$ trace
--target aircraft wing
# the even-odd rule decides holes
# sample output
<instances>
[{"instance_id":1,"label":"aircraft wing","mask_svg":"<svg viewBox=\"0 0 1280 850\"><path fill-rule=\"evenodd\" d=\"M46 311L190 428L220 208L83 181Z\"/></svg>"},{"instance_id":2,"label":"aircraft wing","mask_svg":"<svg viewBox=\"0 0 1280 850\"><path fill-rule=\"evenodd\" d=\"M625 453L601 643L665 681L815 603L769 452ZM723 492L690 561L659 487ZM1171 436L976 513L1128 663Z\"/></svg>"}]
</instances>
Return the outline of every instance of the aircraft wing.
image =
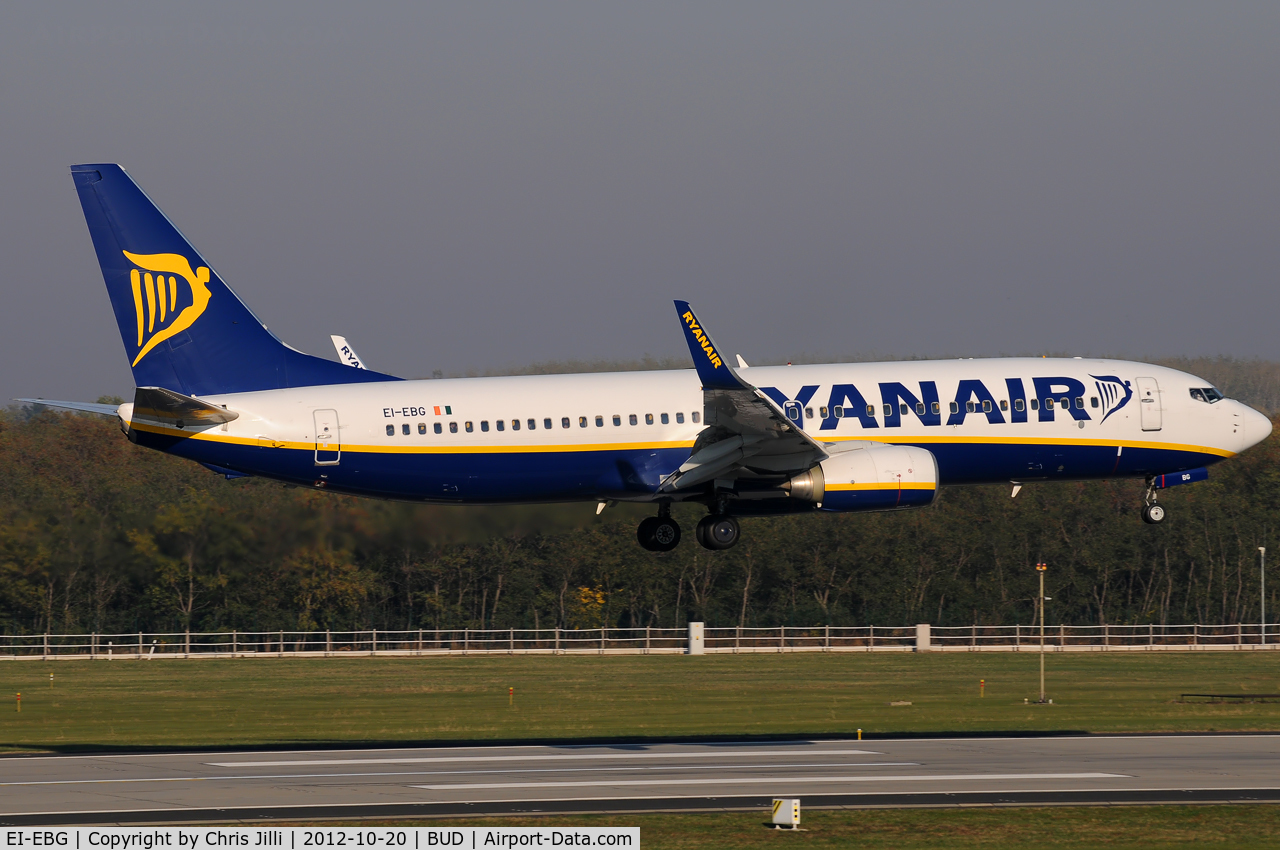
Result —
<instances>
[{"instance_id":1,"label":"aircraft wing","mask_svg":"<svg viewBox=\"0 0 1280 850\"><path fill-rule=\"evenodd\" d=\"M690 488L713 479L802 472L828 457L826 449L786 418L782 409L757 388L744 380L725 359L686 301L676 301L675 305L704 391L704 430L699 436L689 459L664 481L660 489L667 492Z\"/></svg>"},{"instance_id":2,"label":"aircraft wing","mask_svg":"<svg viewBox=\"0 0 1280 850\"><path fill-rule=\"evenodd\" d=\"M331 335L331 340L338 354L339 360L345 364L353 367L357 369L366 369L361 359L344 336L338 335Z\"/></svg>"}]
</instances>

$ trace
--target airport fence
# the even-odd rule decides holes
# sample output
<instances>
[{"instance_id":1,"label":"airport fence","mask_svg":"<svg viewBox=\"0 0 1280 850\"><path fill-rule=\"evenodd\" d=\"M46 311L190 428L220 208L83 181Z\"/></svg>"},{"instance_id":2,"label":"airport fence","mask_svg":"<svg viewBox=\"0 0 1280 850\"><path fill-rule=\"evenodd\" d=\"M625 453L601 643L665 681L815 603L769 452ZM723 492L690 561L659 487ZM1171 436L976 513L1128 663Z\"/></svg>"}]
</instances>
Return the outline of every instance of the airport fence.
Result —
<instances>
[{"instance_id":1,"label":"airport fence","mask_svg":"<svg viewBox=\"0 0 1280 850\"><path fill-rule=\"evenodd\" d=\"M689 628L513 629L413 629L409 630L202 632L54 635L0 635L0 660L61 659L105 660L389 656L439 656L508 654L617 655L727 653L964 651L1040 651L1040 627L1027 625L917 626L714 627L701 629L701 647L691 640ZM1269 623L1265 632L1256 624L1210 625L1145 625L1047 626L1044 631L1044 651L1267 650L1278 648L1280 628Z\"/></svg>"}]
</instances>

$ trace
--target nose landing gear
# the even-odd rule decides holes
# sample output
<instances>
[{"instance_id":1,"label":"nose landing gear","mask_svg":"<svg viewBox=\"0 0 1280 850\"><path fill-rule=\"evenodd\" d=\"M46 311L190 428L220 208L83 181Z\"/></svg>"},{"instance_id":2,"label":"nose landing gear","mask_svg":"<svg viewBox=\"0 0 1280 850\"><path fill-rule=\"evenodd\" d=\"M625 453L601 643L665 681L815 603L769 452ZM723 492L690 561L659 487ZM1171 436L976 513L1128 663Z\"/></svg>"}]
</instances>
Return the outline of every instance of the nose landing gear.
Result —
<instances>
[{"instance_id":1,"label":"nose landing gear","mask_svg":"<svg viewBox=\"0 0 1280 850\"><path fill-rule=\"evenodd\" d=\"M1157 503L1157 489L1154 485L1154 479L1147 479L1147 491L1144 496L1144 506L1141 514L1144 522L1150 524L1159 524L1164 521L1166 514L1165 509Z\"/></svg>"}]
</instances>

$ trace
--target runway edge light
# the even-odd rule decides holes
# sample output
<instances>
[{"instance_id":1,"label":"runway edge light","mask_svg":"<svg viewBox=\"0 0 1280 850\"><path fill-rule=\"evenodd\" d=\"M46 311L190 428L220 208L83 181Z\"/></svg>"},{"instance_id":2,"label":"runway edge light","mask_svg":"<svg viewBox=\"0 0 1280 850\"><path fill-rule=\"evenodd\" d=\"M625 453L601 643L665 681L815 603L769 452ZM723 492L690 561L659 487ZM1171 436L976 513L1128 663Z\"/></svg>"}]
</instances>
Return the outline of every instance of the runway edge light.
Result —
<instances>
[{"instance_id":1,"label":"runway edge light","mask_svg":"<svg viewBox=\"0 0 1280 850\"><path fill-rule=\"evenodd\" d=\"M786 826L792 829L798 829L800 825L800 799L796 798L775 799L773 801L773 814L772 819L775 829Z\"/></svg>"}]
</instances>

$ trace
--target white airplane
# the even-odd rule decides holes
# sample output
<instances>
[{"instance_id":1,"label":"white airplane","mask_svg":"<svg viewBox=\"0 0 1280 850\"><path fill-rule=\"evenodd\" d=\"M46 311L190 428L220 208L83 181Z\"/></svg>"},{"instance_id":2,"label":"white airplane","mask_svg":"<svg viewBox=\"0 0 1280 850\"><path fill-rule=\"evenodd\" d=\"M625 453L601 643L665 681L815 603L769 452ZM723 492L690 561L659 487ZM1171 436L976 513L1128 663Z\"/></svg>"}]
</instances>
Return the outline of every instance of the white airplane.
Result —
<instances>
[{"instance_id":1,"label":"white airplane","mask_svg":"<svg viewBox=\"0 0 1280 850\"><path fill-rule=\"evenodd\" d=\"M1272 431L1270 419L1187 373L1135 362L1092 359L1005 358L749 368L731 366L687 303L675 304L693 358L695 370L408 381L308 355L283 344L255 317L118 164L73 165L72 172L137 385L134 402L115 406L27 399L21 401L117 416L130 441L204 464L228 476L259 476L303 486L377 498L459 504L594 501L600 508L617 501L651 503L657 510L638 527L639 542L648 550L669 551L682 534L669 509L674 502L702 503L709 513L697 524L697 541L709 549L728 549L740 539L738 517L830 511L884 511L930 505L943 485L1009 482L1015 495L1026 482L1122 478L1146 479L1143 520L1161 523L1160 488L1206 479L1207 467L1261 442Z\"/></svg>"}]
</instances>

